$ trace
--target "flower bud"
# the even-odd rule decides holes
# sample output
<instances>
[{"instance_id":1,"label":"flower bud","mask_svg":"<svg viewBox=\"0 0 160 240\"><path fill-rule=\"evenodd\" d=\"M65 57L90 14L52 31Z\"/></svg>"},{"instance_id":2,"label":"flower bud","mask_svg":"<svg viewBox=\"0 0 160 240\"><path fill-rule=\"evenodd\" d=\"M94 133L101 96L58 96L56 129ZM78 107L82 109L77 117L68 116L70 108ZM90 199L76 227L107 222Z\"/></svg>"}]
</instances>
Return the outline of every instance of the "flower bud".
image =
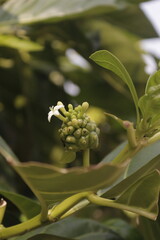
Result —
<instances>
[{"instance_id":1,"label":"flower bud","mask_svg":"<svg viewBox=\"0 0 160 240\"><path fill-rule=\"evenodd\" d=\"M86 102L74 108L70 103L68 106L68 110L67 112L65 108L63 104L64 103L58 102L58 108L57 106L51 109L52 111L49 116L49 118L52 113L54 109L54 114L57 113L58 109L60 109L63 115L61 116L60 116L63 122L61 127L59 130L60 137L65 147L66 151L73 151L75 152L88 149L93 149L97 147L99 143L99 138L98 136L100 131L95 122L92 121L86 113L87 110L89 106L90 105Z\"/></svg>"}]
</instances>

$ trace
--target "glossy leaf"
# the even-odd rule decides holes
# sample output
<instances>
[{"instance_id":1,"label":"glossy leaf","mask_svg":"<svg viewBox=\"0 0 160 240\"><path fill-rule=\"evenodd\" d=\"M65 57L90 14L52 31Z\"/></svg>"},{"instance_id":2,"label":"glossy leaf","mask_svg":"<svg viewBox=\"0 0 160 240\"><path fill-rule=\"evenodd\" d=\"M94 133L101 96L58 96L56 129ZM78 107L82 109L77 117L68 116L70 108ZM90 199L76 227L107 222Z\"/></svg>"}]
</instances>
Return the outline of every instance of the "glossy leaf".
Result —
<instances>
[{"instance_id":1,"label":"glossy leaf","mask_svg":"<svg viewBox=\"0 0 160 240\"><path fill-rule=\"evenodd\" d=\"M32 218L33 217L39 213L40 213L41 208L39 204L35 201L28 198L19 194L9 192L1 190L0 191L0 195L2 195L5 199L7 202L7 199L11 201L21 212L22 213L28 218Z\"/></svg>"},{"instance_id":2,"label":"glossy leaf","mask_svg":"<svg viewBox=\"0 0 160 240\"><path fill-rule=\"evenodd\" d=\"M160 189L160 175L158 171L153 171L153 172L143 177L137 181L121 194L115 202L116 203L123 204L124 206L128 206L132 208L133 208L133 213L134 211L140 214L140 215L145 216L151 219L155 220L158 214L158 204Z\"/></svg>"},{"instance_id":3,"label":"glossy leaf","mask_svg":"<svg viewBox=\"0 0 160 240\"><path fill-rule=\"evenodd\" d=\"M35 42L28 40L19 38L15 36L11 35L0 35L0 46L5 47L13 48L16 49L26 51L41 51L43 48L44 47L39 44Z\"/></svg>"},{"instance_id":4,"label":"glossy leaf","mask_svg":"<svg viewBox=\"0 0 160 240\"><path fill-rule=\"evenodd\" d=\"M138 97L133 83L131 78L129 74L123 65L119 60L119 59L109 52L110 51L105 50L101 50L94 53L89 57L99 65L113 72L118 76L122 79L121 80L125 82L130 90L132 96L134 101L137 113L137 117L139 118L138 101Z\"/></svg>"},{"instance_id":5,"label":"glossy leaf","mask_svg":"<svg viewBox=\"0 0 160 240\"><path fill-rule=\"evenodd\" d=\"M93 220L87 219L77 218L73 217L75 218L67 218L56 223L53 223L39 228L31 231L30 232L18 237L17 237L12 240L28 240L28 238L35 236L42 233L44 234L46 233L49 235L51 235L64 238L74 239L89 240L93 239L98 240L96 239L106 240L104 239L111 240L122 240L122 238L116 233L103 224L101 224Z\"/></svg>"}]
</instances>

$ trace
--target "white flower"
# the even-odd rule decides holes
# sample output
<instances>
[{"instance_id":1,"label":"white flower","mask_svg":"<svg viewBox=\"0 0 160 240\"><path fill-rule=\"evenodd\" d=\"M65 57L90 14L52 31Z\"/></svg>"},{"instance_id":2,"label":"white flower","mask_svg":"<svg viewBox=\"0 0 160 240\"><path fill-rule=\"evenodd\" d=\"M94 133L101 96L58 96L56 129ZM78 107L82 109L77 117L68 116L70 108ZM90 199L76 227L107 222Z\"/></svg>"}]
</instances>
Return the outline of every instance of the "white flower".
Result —
<instances>
[{"instance_id":1,"label":"white flower","mask_svg":"<svg viewBox=\"0 0 160 240\"><path fill-rule=\"evenodd\" d=\"M56 105L55 107L53 106L49 108L50 110L50 112L48 114L48 121L50 122L52 116L57 116L61 115L59 111L59 109L64 108L64 105L62 104L60 105Z\"/></svg>"}]
</instances>

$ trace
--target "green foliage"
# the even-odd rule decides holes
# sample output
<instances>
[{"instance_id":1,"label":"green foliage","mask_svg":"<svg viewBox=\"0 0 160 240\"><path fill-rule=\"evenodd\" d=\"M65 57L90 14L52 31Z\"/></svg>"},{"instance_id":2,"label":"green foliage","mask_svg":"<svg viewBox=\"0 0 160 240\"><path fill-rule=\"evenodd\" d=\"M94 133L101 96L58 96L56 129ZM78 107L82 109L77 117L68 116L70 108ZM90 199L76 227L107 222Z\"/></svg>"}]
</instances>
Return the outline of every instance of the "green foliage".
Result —
<instances>
[{"instance_id":1,"label":"green foliage","mask_svg":"<svg viewBox=\"0 0 160 240\"><path fill-rule=\"evenodd\" d=\"M3 197L11 201L29 220L8 228L0 228L0 238L4 239L19 234L24 234L10 239L31 240L44 239L48 240L69 239L81 239L85 240L98 239L118 240L123 239L142 239L140 235L135 233L131 225L124 222L117 231L118 222L101 224L89 219L68 218L60 220L92 203L90 196L97 198L96 204L118 208L122 210L128 209L141 215L154 219L158 216L159 174L156 169L160 169L159 160L159 71L149 78L144 95L139 101L131 78L133 79L137 90L141 95L145 80L144 63L141 57L141 49L137 47L137 42L142 38L157 37L151 24L137 4L144 1L111 0L107 1L84 1L72 0L67 3L63 0L37 1L33 0L23 1L7 0L9 1L0 1L1 6L0 11L0 71L1 75L0 88L0 111L1 117L0 126L3 138L0 138L0 152L2 156L2 169L7 167L10 171L6 170L0 174L0 184L4 184L13 169L21 178L21 182L15 173L11 178L14 193L5 191L5 184L0 192ZM81 155L69 152L59 155L53 151L60 146L57 134L57 124L49 125L46 119L48 106L59 101L60 95L63 102L75 104L86 101L105 111L113 113L107 114L107 118L112 117L107 124L100 122L101 132L101 147L91 157L91 164L96 163L96 166L78 167L82 163ZM152 239L159 239L158 219L155 223L148 221L142 223L143 218L140 218L140 228L149 230L144 235L145 240ZM137 121L136 130L130 121L135 121L135 116L125 84L129 87L137 112ZM86 60L83 66L77 65L71 58L74 54L78 54ZM111 152L110 151L124 139L124 128L127 132L128 144L125 142ZM21 184L23 180L29 188L38 199L40 204L31 199L32 195L26 186ZM92 61L88 60L89 55L99 65L111 71L110 72L95 66ZM73 92L70 91L73 86L78 88L80 92L72 96ZM13 150L13 152L3 140L5 138ZM61 169L53 165L54 162L59 166L65 165ZM108 49L99 51L91 55L94 51L101 49ZM32 228L39 226L41 226L33 231ZM121 118L130 120L124 122ZM112 114L117 113L120 118ZM5 158L7 163L3 166ZM114 210L110 210L114 214ZM104 157L109 152L111 153Z\"/></svg>"},{"instance_id":2,"label":"green foliage","mask_svg":"<svg viewBox=\"0 0 160 240\"><path fill-rule=\"evenodd\" d=\"M135 208L140 209L140 207L142 212L145 208L146 214L146 216L150 217L152 219L156 219L156 218L158 214L158 204L160 188L160 177L159 172L155 171L143 177L135 183L133 184L117 198L116 203L124 204L129 206L133 206ZM146 198L143 197L146 196ZM147 197L146 195L147 192Z\"/></svg>"},{"instance_id":3,"label":"green foliage","mask_svg":"<svg viewBox=\"0 0 160 240\"><path fill-rule=\"evenodd\" d=\"M113 11L117 9L126 7L129 3L125 0L118 4L115 0L107 2L105 0L93 1L87 1L83 0L81 1L75 0L71 0L68 5L64 8L65 4L66 4L65 0L55 1L57 0L49 0L46 2L39 1L33 0L35 1L27 0L29 1L22 0L17 3L16 0L10 0L5 3L2 6L0 14L0 20L1 24L11 24L15 23L24 24L29 24L38 22L55 21L66 20L64 19L80 16L84 16L90 14L94 14Z\"/></svg>"},{"instance_id":4,"label":"green foliage","mask_svg":"<svg viewBox=\"0 0 160 240\"><path fill-rule=\"evenodd\" d=\"M45 233L51 236L61 237L65 239L65 238L70 239L78 239L87 240L100 238L102 240L107 238L109 240L120 240L122 239L120 235L115 232L108 227L95 221L88 219L73 218L69 218L59 222L51 224L47 226L44 226L38 229L34 230L33 230L29 233L24 234L24 236L17 237L12 240L26 240L31 237L36 236L38 232L40 234L44 233L45 235ZM41 234L38 238L40 239L41 238Z\"/></svg>"},{"instance_id":5,"label":"green foliage","mask_svg":"<svg viewBox=\"0 0 160 240\"><path fill-rule=\"evenodd\" d=\"M1 195L6 199L10 200L20 211L21 213L25 215L28 219L33 217L39 213L41 208L40 209L40 205L35 201L31 199L26 197L19 194L9 192L1 190L0 191L0 195Z\"/></svg>"},{"instance_id":6,"label":"green foliage","mask_svg":"<svg viewBox=\"0 0 160 240\"><path fill-rule=\"evenodd\" d=\"M158 71L152 75L148 80L145 91L145 95L140 98L139 102L139 106L142 113L143 118L142 123L140 127L140 131L143 133L150 135L159 131L159 127L160 121L159 119L160 115L159 108L160 110L160 97L159 93L160 85L160 71Z\"/></svg>"},{"instance_id":7,"label":"green foliage","mask_svg":"<svg viewBox=\"0 0 160 240\"><path fill-rule=\"evenodd\" d=\"M112 219L112 218L108 220L105 223L105 225L118 234L124 239L129 240L141 240L142 238L139 232L132 226L125 221L121 219L115 218L117 219Z\"/></svg>"},{"instance_id":8,"label":"green foliage","mask_svg":"<svg viewBox=\"0 0 160 240\"><path fill-rule=\"evenodd\" d=\"M48 165L40 163L29 163L25 164L21 163L22 164L15 164L14 168L21 176L24 180L29 186L43 205L47 205L56 203L65 199L70 196L79 192L88 191L95 191L99 189L99 188L103 188L108 186L117 180L117 178L121 175L125 168L121 166L116 166L109 164L99 165L92 167L88 168L88 170L81 168L75 168L70 170L64 169L60 169L53 166ZM108 176L106 179L106 175Z\"/></svg>"},{"instance_id":9,"label":"green foliage","mask_svg":"<svg viewBox=\"0 0 160 240\"><path fill-rule=\"evenodd\" d=\"M16 49L26 51L41 51L43 48L44 47L39 44L28 40L18 38L18 37L11 35L0 35L0 46L2 46Z\"/></svg>"},{"instance_id":10,"label":"green foliage","mask_svg":"<svg viewBox=\"0 0 160 240\"><path fill-rule=\"evenodd\" d=\"M122 64L114 55L109 52L105 50L100 50L91 55L90 58L94 61L99 65L105 68L110 70L120 77L127 85L130 90L132 96L134 101L137 113L137 117L139 121L138 99L138 97L134 86L131 78L130 77L130 76L125 68Z\"/></svg>"},{"instance_id":11,"label":"green foliage","mask_svg":"<svg viewBox=\"0 0 160 240\"><path fill-rule=\"evenodd\" d=\"M145 240L151 240L149 239L158 240L160 235L160 230L159 226L160 222L160 218L158 217L159 218L155 221L152 221L148 219L141 217L140 218L140 228L141 226L143 236Z\"/></svg>"}]
</instances>

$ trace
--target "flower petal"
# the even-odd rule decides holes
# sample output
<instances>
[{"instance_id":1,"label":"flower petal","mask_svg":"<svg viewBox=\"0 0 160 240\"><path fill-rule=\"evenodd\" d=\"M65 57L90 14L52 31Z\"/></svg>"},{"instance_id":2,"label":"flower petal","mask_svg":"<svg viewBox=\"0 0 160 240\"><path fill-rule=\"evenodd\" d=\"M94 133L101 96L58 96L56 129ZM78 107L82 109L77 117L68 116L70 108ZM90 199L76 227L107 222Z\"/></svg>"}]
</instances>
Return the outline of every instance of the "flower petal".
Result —
<instances>
[{"instance_id":1,"label":"flower petal","mask_svg":"<svg viewBox=\"0 0 160 240\"><path fill-rule=\"evenodd\" d=\"M48 114L48 121L50 122L52 116L54 115L52 109Z\"/></svg>"}]
</instances>

